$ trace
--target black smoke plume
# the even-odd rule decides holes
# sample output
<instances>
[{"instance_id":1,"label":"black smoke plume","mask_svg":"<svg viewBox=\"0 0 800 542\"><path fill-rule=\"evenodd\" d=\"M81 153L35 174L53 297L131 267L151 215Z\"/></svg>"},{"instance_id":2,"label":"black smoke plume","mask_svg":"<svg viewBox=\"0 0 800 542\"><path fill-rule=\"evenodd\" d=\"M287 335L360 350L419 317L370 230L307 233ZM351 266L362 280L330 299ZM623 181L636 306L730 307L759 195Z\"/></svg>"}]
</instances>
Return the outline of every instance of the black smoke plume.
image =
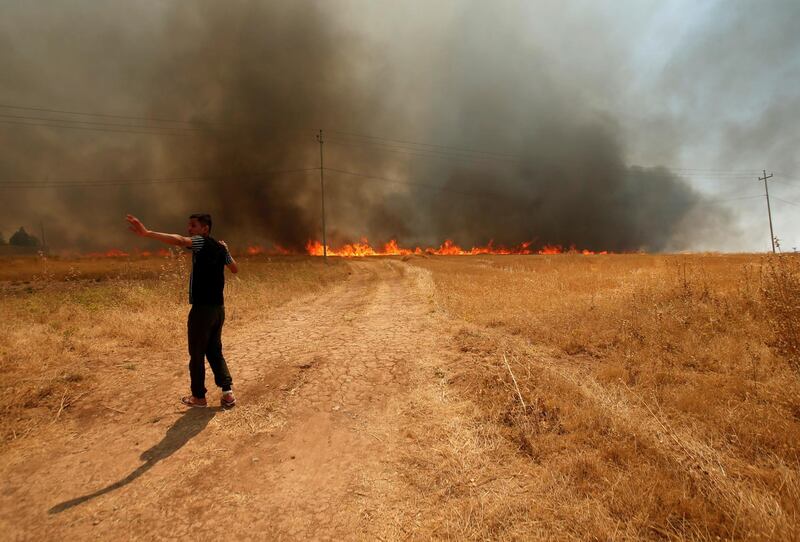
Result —
<instances>
[{"instance_id":1,"label":"black smoke plume","mask_svg":"<svg viewBox=\"0 0 800 542\"><path fill-rule=\"evenodd\" d=\"M524 29L511 13L499 17L485 4L468 5L442 17L456 23L399 45L358 28L358 18L336 3L234 1L223 3L210 0L123 11L120 5L77 4L44 12L29 6L10 7L0 37L0 68L9 82L2 103L36 105L70 111L123 112L135 117L186 121L119 119L0 109L6 121L45 123L36 117L86 121L83 130L13 124L0 125L0 180L63 184L58 188L2 189L3 228L45 221L51 245L64 248L134 244L124 227L124 213L136 213L154 230L181 231L190 212L210 212L215 218L215 234L237 245L270 242L301 251L307 240L320 238L319 152L315 130L325 128L326 198L330 242L334 244L368 237L377 243L396 236L402 244L436 244L448 237L465 246L489 242L511 245L525 241L599 250L661 250L672 248L704 199L668 169L629 167L621 129L610 115L584 103L567 76L570 68L523 43ZM100 186L75 186L88 178ZM438 145L411 145L406 138ZM727 216L716 211L714 220L725 222Z\"/></svg>"}]
</instances>

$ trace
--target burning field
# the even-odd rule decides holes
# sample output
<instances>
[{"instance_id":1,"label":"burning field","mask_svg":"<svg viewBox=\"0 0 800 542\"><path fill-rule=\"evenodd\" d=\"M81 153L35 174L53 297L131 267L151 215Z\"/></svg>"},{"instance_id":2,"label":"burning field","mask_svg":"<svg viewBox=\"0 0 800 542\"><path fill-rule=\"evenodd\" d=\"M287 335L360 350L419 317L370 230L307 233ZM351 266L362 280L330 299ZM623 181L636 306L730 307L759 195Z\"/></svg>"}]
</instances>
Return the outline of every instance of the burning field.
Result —
<instances>
[{"instance_id":1,"label":"burning field","mask_svg":"<svg viewBox=\"0 0 800 542\"><path fill-rule=\"evenodd\" d=\"M800 10L797 0L680 2L546 2L302 1L74 2L5 2L0 23L0 315L0 538L12 540L210 539L343 540L800 540L800 301L799 214ZM213 299L213 333L224 316L223 342L238 401L235 408L207 374L209 408L183 408L188 388L187 321L192 252L167 246L200 249L193 278L198 299ZM181 236L188 231L227 241L238 263L227 264L224 311L218 306L223 250ZM205 345L219 363L217 341Z\"/></svg>"},{"instance_id":2,"label":"burning field","mask_svg":"<svg viewBox=\"0 0 800 542\"><path fill-rule=\"evenodd\" d=\"M533 242L525 242L510 247L496 246L491 242L484 246L474 246L470 248L463 248L451 240L445 240L439 247L421 247L417 246L413 248L400 246L395 239L373 249L368 240L363 238L361 242L343 245L337 248L326 247L318 241L309 241L306 245L306 250L309 255L320 256L325 254L343 257L427 255L445 256L506 255L552 255L565 253L577 253L585 255L600 254L608 254L604 251L595 253L586 249L579 251L573 246L566 250L560 246L550 246L546 245L538 249L533 248Z\"/></svg>"},{"instance_id":3,"label":"burning field","mask_svg":"<svg viewBox=\"0 0 800 542\"><path fill-rule=\"evenodd\" d=\"M227 283L225 342L241 404L231 412L183 413L176 402L185 387L186 260L176 254L8 261L0 278L3 312L0 368L2 423L0 524L10 538L162 537L164 524L187 536L200 522L208 535L244 535L263 528L286 538L481 539L793 539L798 531L800 414L800 261L793 256L585 254L436 256L425 250L404 255L397 246L370 251L395 255L378 258L316 258L305 256L241 256L242 273ZM201 503L212 491L218 504L213 513Z\"/></svg>"},{"instance_id":4,"label":"burning field","mask_svg":"<svg viewBox=\"0 0 800 542\"><path fill-rule=\"evenodd\" d=\"M346 258L381 256L465 256L488 255L556 255L560 254L607 255L608 251L593 251L586 249L579 250L574 245L567 248L557 245L544 245L537 248L531 240L511 246L496 245L492 242L482 246L463 247L448 239L437 246L420 246L408 247L400 244L394 239L382 244L372 245L365 237L358 242L346 243L335 246L326 245L316 240L309 240L305 245L304 251L295 251L276 244L267 247L260 245L251 245L236 253L243 256L296 256L300 255L341 257ZM113 248L108 250L63 255L89 259L122 258L132 257L139 258L148 258L154 256L169 257L174 255L169 249L160 249L156 251L136 250L129 252L119 249Z\"/></svg>"}]
</instances>

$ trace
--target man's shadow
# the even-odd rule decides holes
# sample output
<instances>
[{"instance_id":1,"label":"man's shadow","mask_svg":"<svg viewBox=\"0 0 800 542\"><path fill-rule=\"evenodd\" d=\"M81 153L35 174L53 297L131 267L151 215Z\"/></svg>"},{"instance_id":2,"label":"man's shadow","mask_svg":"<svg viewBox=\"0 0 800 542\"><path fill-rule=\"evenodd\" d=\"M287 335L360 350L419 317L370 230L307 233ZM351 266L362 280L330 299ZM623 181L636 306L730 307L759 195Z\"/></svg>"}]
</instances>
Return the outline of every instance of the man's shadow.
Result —
<instances>
[{"instance_id":1,"label":"man's shadow","mask_svg":"<svg viewBox=\"0 0 800 542\"><path fill-rule=\"evenodd\" d=\"M120 488L132 482L145 473L162 460L171 455L204 429L220 408L191 408L181 415L169 429L162 440L141 454L140 459L146 461L124 478L92 493L57 504L49 510L49 514L56 514L95 498Z\"/></svg>"}]
</instances>

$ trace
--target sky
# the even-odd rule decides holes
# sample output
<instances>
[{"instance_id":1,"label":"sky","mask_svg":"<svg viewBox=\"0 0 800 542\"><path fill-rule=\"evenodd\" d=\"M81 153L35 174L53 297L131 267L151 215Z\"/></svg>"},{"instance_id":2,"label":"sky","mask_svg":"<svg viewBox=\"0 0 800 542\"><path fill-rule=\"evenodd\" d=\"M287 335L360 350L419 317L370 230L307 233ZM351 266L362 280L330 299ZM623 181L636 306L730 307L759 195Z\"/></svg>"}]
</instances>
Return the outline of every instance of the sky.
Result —
<instances>
[{"instance_id":1,"label":"sky","mask_svg":"<svg viewBox=\"0 0 800 542\"><path fill-rule=\"evenodd\" d=\"M475 1L399 2L352 0L321 2L231 1L224 10L214 2L92 2L85 0L37 3L0 0L0 105L192 121L270 125L274 128L194 138L29 126L35 117L152 124L147 121L94 118L0 107L0 230L7 239L20 224L34 231L44 221L54 243L65 248L129 244L121 217L127 211L139 213L160 229L183 229L187 211L212 210L238 239L295 245L318 232L316 179L232 181L251 172L319 166L313 132L320 127L334 134L327 151L332 165L384 179L359 185L330 174L331 238L342 243L362 236L432 244L451 236L463 243L541 241L596 249L670 251L767 251L771 247L761 170L774 175L769 182L775 234L786 252L800 245L800 39L800 2L787 0L741 1ZM86 188L28 188L25 184L86 179L152 179L183 175L226 177L218 183ZM472 149L522 158L514 165L469 159L436 162L430 150ZM359 147L349 133L381 137L385 146ZM483 201L472 196L485 193L497 198ZM397 141L442 145L420 147Z\"/></svg>"}]
</instances>

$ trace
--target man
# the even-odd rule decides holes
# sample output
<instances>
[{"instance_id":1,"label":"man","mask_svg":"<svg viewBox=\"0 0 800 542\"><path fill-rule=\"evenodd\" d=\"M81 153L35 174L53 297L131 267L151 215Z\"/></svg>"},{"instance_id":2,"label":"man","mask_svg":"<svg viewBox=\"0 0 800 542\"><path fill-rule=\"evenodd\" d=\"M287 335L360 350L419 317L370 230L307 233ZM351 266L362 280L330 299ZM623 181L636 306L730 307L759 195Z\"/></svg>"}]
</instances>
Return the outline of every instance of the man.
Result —
<instances>
[{"instance_id":1,"label":"man","mask_svg":"<svg viewBox=\"0 0 800 542\"><path fill-rule=\"evenodd\" d=\"M238 266L228 250L226 243L210 237L212 222L210 214L194 214L189 217L188 230L189 237L148 230L139 219L129 214L126 218L131 231L140 236L154 239L167 244L184 247L192 251L192 271L189 284L189 302L192 306L188 318L188 341L190 358L189 367L192 394L181 398L182 403L191 407L207 407L205 380L205 365L204 356L208 358L216 383L222 390L221 404L222 408L232 408L237 403L232 390L232 379L222 352L221 333L225 318L223 293L224 287L224 270L226 266L234 273L238 273Z\"/></svg>"}]
</instances>

